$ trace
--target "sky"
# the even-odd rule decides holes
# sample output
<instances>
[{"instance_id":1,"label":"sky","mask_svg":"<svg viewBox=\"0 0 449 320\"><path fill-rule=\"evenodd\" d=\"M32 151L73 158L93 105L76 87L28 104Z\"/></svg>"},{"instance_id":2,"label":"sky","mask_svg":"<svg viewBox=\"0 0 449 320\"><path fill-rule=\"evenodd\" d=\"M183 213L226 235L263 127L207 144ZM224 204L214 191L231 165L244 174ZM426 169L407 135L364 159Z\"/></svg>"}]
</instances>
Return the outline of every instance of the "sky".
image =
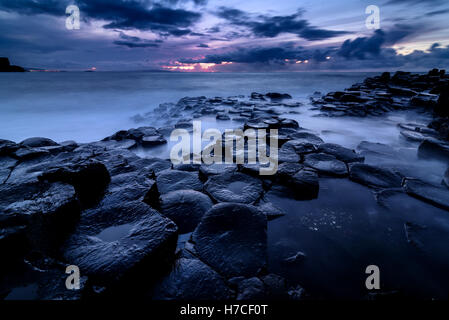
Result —
<instances>
[{"instance_id":1,"label":"sky","mask_svg":"<svg viewBox=\"0 0 449 320\"><path fill-rule=\"evenodd\" d=\"M50 70L85 70L93 68L99 71L153 70L192 72L275 72L298 71L359 71L396 70L423 71L432 68L449 68L449 1L445 0L251 0L240 1L234 0L0 0L0 56L10 57L11 63L30 68L40 68ZM80 29L68 29L66 8L70 5L76 5L80 12ZM371 15L366 13L366 8L372 4L379 8L379 26L375 29L366 27L366 19Z\"/></svg>"}]
</instances>

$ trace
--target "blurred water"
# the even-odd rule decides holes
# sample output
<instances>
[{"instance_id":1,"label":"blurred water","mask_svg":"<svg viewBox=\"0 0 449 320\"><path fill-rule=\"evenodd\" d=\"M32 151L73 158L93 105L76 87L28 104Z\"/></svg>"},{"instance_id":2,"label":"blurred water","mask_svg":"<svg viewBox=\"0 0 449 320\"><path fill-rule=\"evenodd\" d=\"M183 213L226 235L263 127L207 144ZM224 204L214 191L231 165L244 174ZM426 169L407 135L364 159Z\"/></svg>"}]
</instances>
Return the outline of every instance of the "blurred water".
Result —
<instances>
[{"instance_id":1,"label":"blurred water","mask_svg":"<svg viewBox=\"0 0 449 320\"><path fill-rule=\"evenodd\" d=\"M128 129L137 125L130 119L133 115L150 111L163 102L176 102L181 98L187 96L203 96L212 97L219 96L248 95L254 91L265 93L270 91L290 93L295 99L303 99L316 91L326 92L343 89L367 77L370 73L203 73L157 73L135 72L110 72L94 73L75 72L71 73L0 73L0 138L18 141L34 136L44 136L58 141L73 140L80 142L89 142L101 139L121 129Z\"/></svg>"}]
</instances>

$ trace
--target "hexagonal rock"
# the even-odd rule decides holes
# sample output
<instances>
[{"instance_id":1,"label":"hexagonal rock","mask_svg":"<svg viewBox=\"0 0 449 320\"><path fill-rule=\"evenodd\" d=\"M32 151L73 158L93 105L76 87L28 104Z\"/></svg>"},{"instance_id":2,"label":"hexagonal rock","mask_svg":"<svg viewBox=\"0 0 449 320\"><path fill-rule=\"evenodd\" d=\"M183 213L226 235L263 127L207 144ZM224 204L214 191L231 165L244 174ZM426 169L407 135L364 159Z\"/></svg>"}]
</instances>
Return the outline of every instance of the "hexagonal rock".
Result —
<instances>
[{"instance_id":1,"label":"hexagonal rock","mask_svg":"<svg viewBox=\"0 0 449 320\"><path fill-rule=\"evenodd\" d=\"M304 165L299 163L294 163L287 162L280 164L276 173L276 177L284 181L289 179L295 174L299 171L304 168Z\"/></svg>"},{"instance_id":2,"label":"hexagonal rock","mask_svg":"<svg viewBox=\"0 0 449 320\"><path fill-rule=\"evenodd\" d=\"M249 204L254 203L263 193L263 188L261 180L238 172L237 172L211 176L205 184L205 190L216 202L233 202Z\"/></svg>"},{"instance_id":3,"label":"hexagonal rock","mask_svg":"<svg viewBox=\"0 0 449 320\"><path fill-rule=\"evenodd\" d=\"M348 170L346 165L343 161L337 160L334 156L327 154L323 153L314 154L306 155L304 162L305 165L317 170L320 173L333 176L342 177L346 176L348 174Z\"/></svg>"},{"instance_id":4,"label":"hexagonal rock","mask_svg":"<svg viewBox=\"0 0 449 320\"><path fill-rule=\"evenodd\" d=\"M200 221L205 212L206 212L211 208L213 204L210 198L206 195L200 192L192 190L176 190L160 196L160 212L169 218L177 224L180 233L185 233L193 231Z\"/></svg>"},{"instance_id":5,"label":"hexagonal rock","mask_svg":"<svg viewBox=\"0 0 449 320\"><path fill-rule=\"evenodd\" d=\"M296 199L301 200L309 200L314 199L318 197L319 189L319 183L318 174L314 170L304 169L297 172L288 183L288 184L293 190Z\"/></svg>"},{"instance_id":6,"label":"hexagonal rock","mask_svg":"<svg viewBox=\"0 0 449 320\"><path fill-rule=\"evenodd\" d=\"M58 144L54 141L50 139L41 137L34 137L23 140L20 144L20 145L32 148L50 146L57 146Z\"/></svg>"},{"instance_id":7,"label":"hexagonal rock","mask_svg":"<svg viewBox=\"0 0 449 320\"><path fill-rule=\"evenodd\" d=\"M71 163L66 165L48 169L39 176L39 180L44 181L52 181L50 182L59 181L68 183L74 186L79 199L86 208L96 203L103 194L105 189L110 181L110 175L104 164L96 161L83 161L75 164Z\"/></svg>"},{"instance_id":8,"label":"hexagonal rock","mask_svg":"<svg viewBox=\"0 0 449 320\"><path fill-rule=\"evenodd\" d=\"M172 221L164 217L143 202L137 201L133 201L111 206L105 204L98 208L90 210L84 213L76 230L66 243L63 252L66 263L77 265L84 274L95 284L109 286L113 286L122 281L121 285L131 285L135 281L139 282L155 277L160 271L166 267L173 257L176 246L177 234L177 227Z\"/></svg>"},{"instance_id":9,"label":"hexagonal rock","mask_svg":"<svg viewBox=\"0 0 449 320\"><path fill-rule=\"evenodd\" d=\"M324 141L318 136L314 134L307 132L297 132L292 134L291 133L290 137L295 140L298 140L302 142L305 142L318 145L324 143Z\"/></svg>"},{"instance_id":10,"label":"hexagonal rock","mask_svg":"<svg viewBox=\"0 0 449 320\"><path fill-rule=\"evenodd\" d=\"M161 195L172 191L181 190L191 190L202 191L203 185L199 179L198 173L194 172L181 171L177 170L167 170L160 172L156 179L157 187Z\"/></svg>"},{"instance_id":11,"label":"hexagonal rock","mask_svg":"<svg viewBox=\"0 0 449 320\"><path fill-rule=\"evenodd\" d=\"M349 172L350 170L349 178L353 181L370 187L387 188L400 188L402 184L402 179L403 177L399 174L391 170L370 165L366 164L355 163L349 165Z\"/></svg>"},{"instance_id":12,"label":"hexagonal rock","mask_svg":"<svg viewBox=\"0 0 449 320\"><path fill-rule=\"evenodd\" d=\"M260 269L266 265L267 253L267 216L254 206L234 203L222 203L214 206L204 215L202 220L196 229L192 236L199 258L221 274L227 277L243 276L248 277L256 275Z\"/></svg>"},{"instance_id":13,"label":"hexagonal rock","mask_svg":"<svg viewBox=\"0 0 449 320\"><path fill-rule=\"evenodd\" d=\"M0 243L9 239L9 237L24 236L27 242L33 249L44 252L50 251L54 253L66 236L72 229L80 215L80 208L76 197L74 188L70 185L61 183L39 183L32 187L21 185L17 186L7 185L0 186L0 192L7 200L5 205L0 207L0 228L2 231L0 238ZM27 189L27 191L17 190L17 188Z\"/></svg>"},{"instance_id":14,"label":"hexagonal rock","mask_svg":"<svg viewBox=\"0 0 449 320\"><path fill-rule=\"evenodd\" d=\"M449 191L444 187L434 185L421 181L417 179L405 179L404 185L404 189L409 195L443 209L449 210Z\"/></svg>"},{"instance_id":15,"label":"hexagonal rock","mask_svg":"<svg viewBox=\"0 0 449 320\"><path fill-rule=\"evenodd\" d=\"M278 159L280 163L287 162L293 163L297 163L300 161L300 157L297 153L294 145L289 141L282 145L278 152Z\"/></svg>"},{"instance_id":16,"label":"hexagonal rock","mask_svg":"<svg viewBox=\"0 0 449 320\"><path fill-rule=\"evenodd\" d=\"M198 259L193 259L181 258L175 262L175 266L170 274L163 279L156 287L153 298L157 300L225 300L230 298L230 291L222 277L214 270Z\"/></svg>"},{"instance_id":17,"label":"hexagonal rock","mask_svg":"<svg viewBox=\"0 0 449 320\"><path fill-rule=\"evenodd\" d=\"M320 152L332 155L338 159L339 160L347 163L358 162L363 162L365 158L362 156L358 154L353 150L343 147L337 144L329 143L325 143L320 145L319 144L318 151Z\"/></svg>"}]
</instances>

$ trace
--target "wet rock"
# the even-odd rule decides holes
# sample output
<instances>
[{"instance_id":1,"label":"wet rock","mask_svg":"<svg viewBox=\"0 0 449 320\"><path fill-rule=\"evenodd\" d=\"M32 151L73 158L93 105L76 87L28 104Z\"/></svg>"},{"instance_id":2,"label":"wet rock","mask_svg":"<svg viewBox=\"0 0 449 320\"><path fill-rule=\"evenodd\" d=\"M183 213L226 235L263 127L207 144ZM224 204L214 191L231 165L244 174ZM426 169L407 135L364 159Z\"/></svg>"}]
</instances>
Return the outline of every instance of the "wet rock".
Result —
<instances>
[{"instance_id":1,"label":"wet rock","mask_svg":"<svg viewBox=\"0 0 449 320\"><path fill-rule=\"evenodd\" d=\"M72 229L80 214L80 209L74 188L70 185L61 183L39 183L28 189L25 185L13 186L5 184L0 187L0 192L4 198L0 206L1 213L0 218L0 228L5 228L6 232L2 236L1 240L22 235L26 237L26 241L32 249L47 252L54 253L65 237ZM20 188L25 189L19 191Z\"/></svg>"},{"instance_id":2,"label":"wet rock","mask_svg":"<svg viewBox=\"0 0 449 320\"><path fill-rule=\"evenodd\" d=\"M258 92L254 92L250 94L252 95L250 96L252 100L262 100L262 101L266 100L263 94L257 93Z\"/></svg>"},{"instance_id":3,"label":"wet rock","mask_svg":"<svg viewBox=\"0 0 449 320\"><path fill-rule=\"evenodd\" d=\"M3 184L8 178L12 170L16 165L19 162L15 159L7 156L0 156L0 184Z\"/></svg>"},{"instance_id":4,"label":"wet rock","mask_svg":"<svg viewBox=\"0 0 449 320\"><path fill-rule=\"evenodd\" d=\"M303 262L306 257L306 254L300 251L297 252L297 253L292 256L285 259L284 260L285 263L290 264L297 264Z\"/></svg>"},{"instance_id":5,"label":"wet rock","mask_svg":"<svg viewBox=\"0 0 449 320\"><path fill-rule=\"evenodd\" d=\"M293 176L291 180L289 180L288 184L291 188L292 192L294 192L294 197L299 200L309 200L314 199L318 197L319 188L319 184L318 175L315 171L306 169L302 169Z\"/></svg>"},{"instance_id":6,"label":"wet rock","mask_svg":"<svg viewBox=\"0 0 449 320\"><path fill-rule=\"evenodd\" d=\"M74 164L70 163L65 166L60 166L51 168L45 171L38 177L40 181L63 182L73 185L80 200L84 207L92 206L95 203L102 197L106 188L110 181L110 175L104 164L96 161L83 161Z\"/></svg>"},{"instance_id":7,"label":"wet rock","mask_svg":"<svg viewBox=\"0 0 449 320\"><path fill-rule=\"evenodd\" d=\"M253 278L245 279L239 282L238 287L238 294L236 300L240 301L245 300L260 300L265 298L265 285L260 279L256 277L251 277Z\"/></svg>"},{"instance_id":8,"label":"wet rock","mask_svg":"<svg viewBox=\"0 0 449 320\"><path fill-rule=\"evenodd\" d=\"M169 275L167 276L157 285L153 298L157 300L225 300L230 299L230 291L222 277L210 267L197 259L191 259L181 258L175 262L175 266Z\"/></svg>"},{"instance_id":9,"label":"wet rock","mask_svg":"<svg viewBox=\"0 0 449 320\"><path fill-rule=\"evenodd\" d=\"M66 243L63 251L65 260L70 264L77 265L83 273L96 285L105 286L109 291L112 287L121 286L129 286L135 288L139 286L145 287L144 282L153 280L159 275L161 271L165 270L172 259L176 247L177 233L177 227L172 221L164 217L144 203L139 201L134 201L119 204L111 203L104 203L100 206L84 213L76 230ZM133 291L126 291L128 295L134 293Z\"/></svg>"},{"instance_id":10,"label":"wet rock","mask_svg":"<svg viewBox=\"0 0 449 320\"><path fill-rule=\"evenodd\" d=\"M321 153L316 154L311 154L305 156L304 164L316 170L320 173L333 176L339 177L343 177L347 175L348 171L347 167L345 163L337 159L333 156L329 154Z\"/></svg>"},{"instance_id":11,"label":"wet rock","mask_svg":"<svg viewBox=\"0 0 449 320\"><path fill-rule=\"evenodd\" d=\"M276 175L277 178L282 181L286 181L289 179L299 171L304 168L304 165L297 163L284 162L279 165Z\"/></svg>"},{"instance_id":12,"label":"wet rock","mask_svg":"<svg viewBox=\"0 0 449 320\"><path fill-rule=\"evenodd\" d=\"M400 132L400 134L406 139L410 141L417 142L421 142L426 139L426 136L418 132L412 131L407 131L405 130Z\"/></svg>"},{"instance_id":13,"label":"wet rock","mask_svg":"<svg viewBox=\"0 0 449 320\"><path fill-rule=\"evenodd\" d=\"M337 144L328 143L324 143L320 145L319 144L318 151L320 152L332 155L333 156L339 160L345 162L345 163L362 162L364 161L364 157L358 154L353 150L343 147Z\"/></svg>"},{"instance_id":14,"label":"wet rock","mask_svg":"<svg viewBox=\"0 0 449 320\"><path fill-rule=\"evenodd\" d=\"M262 200L258 203L257 208L261 211L267 216L267 220L270 221L283 216L286 214L284 211L276 206L271 202L261 199Z\"/></svg>"},{"instance_id":15,"label":"wet rock","mask_svg":"<svg viewBox=\"0 0 449 320\"><path fill-rule=\"evenodd\" d=\"M417 92L413 90L405 88L399 87L390 86L389 88L388 86L388 91L394 95L412 97L418 94L417 93Z\"/></svg>"},{"instance_id":16,"label":"wet rock","mask_svg":"<svg viewBox=\"0 0 449 320\"><path fill-rule=\"evenodd\" d=\"M404 185L404 189L409 195L443 209L449 210L449 191L444 187L434 185L415 179L405 179Z\"/></svg>"},{"instance_id":17,"label":"wet rock","mask_svg":"<svg viewBox=\"0 0 449 320\"><path fill-rule=\"evenodd\" d=\"M68 276L65 272L67 265L61 262L46 256L34 252L32 255L28 255L22 262L16 265L16 269L5 278L0 281L0 295L6 300L79 300L83 298L88 292L87 278L81 274L80 281L80 288L77 290L67 290L65 283Z\"/></svg>"},{"instance_id":18,"label":"wet rock","mask_svg":"<svg viewBox=\"0 0 449 320\"><path fill-rule=\"evenodd\" d=\"M429 138L421 142L421 143L418 149L418 156L422 158L436 158L440 159L445 160L449 159L449 144L435 139Z\"/></svg>"},{"instance_id":19,"label":"wet rock","mask_svg":"<svg viewBox=\"0 0 449 320\"><path fill-rule=\"evenodd\" d=\"M290 141L284 144L278 151L278 160L280 163L287 162L294 163L298 163L300 160L300 156L297 154L295 146L293 142L289 143Z\"/></svg>"},{"instance_id":20,"label":"wet rock","mask_svg":"<svg viewBox=\"0 0 449 320\"><path fill-rule=\"evenodd\" d=\"M265 295L267 299L274 300L284 300L288 297L288 293L286 281L283 277L272 273L269 274L262 277L261 278L265 286Z\"/></svg>"},{"instance_id":21,"label":"wet rock","mask_svg":"<svg viewBox=\"0 0 449 320\"><path fill-rule=\"evenodd\" d=\"M398 152L392 147L388 145L380 143L376 143L367 141L362 141L357 147L357 149L360 153L361 155L366 156L384 157L393 158L397 158L398 156Z\"/></svg>"},{"instance_id":22,"label":"wet rock","mask_svg":"<svg viewBox=\"0 0 449 320\"><path fill-rule=\"evenodd\" d=\"M414 246L418 248L423 248L424 246L422 242L420 241L418 236L419 232L426 229L425 227L415 223L411 222L405 222L404 225L404 229L407 241L409 243Z\"/></svg>"},{"instance_id":23,"label":"wet rock","mask_svg":"<svg viewBox=\"0 0 449 320\"><path fill-rule=\"evenodd\" d=\"M396 188L401 187L403 177L399 174L391 170L370 165L364 164L355 163L349 165L349 178L353 181L370 187L387 188Z\"/></svg>"},{"instance_id":24,"label":"wet rock","mask_svg":"<svg viewBox=\"0 0 449 320\"><path fill-rule=\"evenodd\" d=\"M307 132L296 132L294 133L289 135L291 139L298 141L304 142L312 144L317 145L323 144L324 142L320 137L314 134Z\"/></svg>"},{"instance_id":25,"label":"wet rock","mask_svg":"<svg viewBox=\"0 0 449 320\"><path fill-rule=\"evenodd\" d=\"M305 289L298 285L289 289L288 294L290 300L298 301L303 299L305 295Z\"/></svg>"},{"instance_id":26,"label":"wet rock","mask_svg":"<svg viewBox=\"0 0 449 320\"><path fill-rule=\"evenodd\" d=\"M210 176L204 186L205 191L217 202L233 202L251 204L261 197L263 191L262 182L258 179L239 172L235 172L233 173L228 173Z\"/></svg>"},{"instance_id":27,"label":"wet rock","mask_svg":"<svg viewBox=\"0 0 449 320\"><path fill-rule=\"evenodd\" d=\"M200 166L199 173L201 179L205 181L210 176L214 175L218 175L227 173L230 174L236 171L237 171L237 166L234 164L223 164L216 163L209 165L203 164Z\"/></svg>"},{"instance_id":28,"label":"wet rock","mask_svg":"<svg viewBox=\"0 0 449 320\"><path fill-rule=\"evenodd\" d=\"M172 191L181 190L193 190L200 191L203 189L203 185L199 179L198 173L194 172L181 171L177 170L166 170L159 173L156 179L157 187L161 195L168 193Z\"/></svg>"},{"instance_id":29,"label":"wet rock","mask_svg":"<svg viewBox=\"0 0 449 320\"><path fill-rule=\"evenodd\" d=\"M20 148L14 152L13 156L18 159L23 160L28 160L38 158L43 156L50 155L50 153L48 150L41 148L22 147Z\"/></svg>"},{"instance_id":30,"label":"wet rock","mask_svg":"<svg viewBox=\"0 0 449 320\"><path fill-rule=\"evenodd\" d=\"M218 112L220 113L217 113L216 118L218 120L224 120L222 121L230 120L230 118L228 114L222 112Z\"/></svg>"},{"instance_id":31,"label":"wet rock","mask_svg":"<svg viewBox=\"0 0 449 320\"><path fill-rule=\"evenodd\" d=\"M0 156L7 155L8 155L17 150L19 147L15 142L8 140L0 139Z\"/></svg>"},{"instance_id":32,"label":"wet rock","mask_svg":"<svg viewBox=\"0 0 449 320\"><path fill-rule=\"evenodd\" d=\"M169 218L176 223L181 234L193 231L200 221L205 212L206 212L211 208L213 204L209 197L200 192L191 190L179 190L170 192L161 196L160 203L161 201L161 213Z\"/></svg>"},{"instance_id":33,"label":"wet rock","mask_svg":"<svg viewBox=\"0 0 449 320\"><path fill-rule=\"evenodd\" d=\"M146 136L142 137L141 143L144 147L155 146L168 143L167 142L166 139L162 136L164 135L157 134L156 135Z\"/></svg>"},{"instance_id":34,"label":"wet rock","mask_svg":"<svg viewBox=\"0 0 449 320\"><path fill-rule=\"evenodd\" d=\"M201 166L200 164L185 163L187 164L182 164L174 165L173 168L174 170L187 171L192 172L199 171L199 170Z\"/></svg>"},{"instance_id":35,"label":"wet rock","mask_svg":"<svg viewBox=\"0 0 449 320\"><path fill-rule=\"evenodd\" d=\"M172 164L170 160L165 160L158 158L142 158L132 162L132 166L136 168L136 170L142 168L148 170L151 176L154 177L158 176L160 173L172 167Z\"/></svg>"},{"instance_id":36,"label":"wet rock","mask_svg":"<svg viewBox=\"0 0 449 320\"><path fill-rule=\"evenodd\" d=\"M420 106L428 108L433 108L437 106L438 97L440 96L434 94L420 93L415 96L411 98L410 103L415 106Z\"/></svg>"},{"instance_id":37,"label":"wet rock","mask_svg":"<svg viewBox=\"0 0 449 320\"><path fill-rule=\"evenodd\" d=\"M280 127L285 128L299 128L299 125L297 121L292 119L278 119L282 122L280 122Z\"/></svg>"},{"instance_id":38,"label":"wet rock","mask_svg":"<svg viewBox=\"0 0 449 320\"><path fill-rule=\"evenodd\" d=\"M260 269L266 265L267 235L267 220L265 214L253 206L233 203L222 203L214 206L204 215L202 220L192 236L196 251L202 260L220 273L227 277L243 276L248 277L256 275Z\"/></svg>"},{"instance_id":39,"label":"wet rock","mask_svg":"<svg viewBox=\"0 0 449 320\"><path fill-rule=\"evenodd\" d=\"M264 95L272 100L277 100L292 99L292 96L288 94L284 94L273 92L269 93L265 94L267 95Z\"/></svg>"},{"instance_id":40,"label":"wet rock","mask_svg":"<svg viewBox=\"0 0 449 320\"><path fill-rule=\"evenodd\" d=\"M167 143L164 137L156 128L150 127L140 127L138 128L134 128L126 131L124 130L119 131L109 137L107 137L102 141L108 141L113 140L117 141L128 140L133 140L140 144L144 146L151 146L158 145Z\"/></svg>"},{"instance_id":41,"label":"wet rock","mask_svg":"<svg viewBox=\"0 0 449 320\"><path fill-rule=\"evenodd\" d=\"M443 184L447 186L449 189L449 168L445 171L443 179Z\"/></svg>"},{"instance_id":42,"label":"wet rock","mask_svg":"<svg viewBox=\"0 0 449 320\"><path fill-rule=\"evenodd\" d=\"M24 140L19 144L22 146L24 146L32 148L44 147L49 146L57 146L58 144L52 140L47 138L37 137L32 137L34 138L29 138L25 140Z\"/></svg>"},{"instance_id":43,"label":"wet rock","mask_svg":"<svg viewBox=\"0 0 449 320\"><path fill-rule=\"evenodd\" d=\"M317 151L317 147L316 145L304 140L305 139L297 139L293 140L289 140L282 146L286 145L285 148L287 148L291 145L295 151L298 155L302 155L310 153L315 152Z\"/></svg>"}]
</instances>

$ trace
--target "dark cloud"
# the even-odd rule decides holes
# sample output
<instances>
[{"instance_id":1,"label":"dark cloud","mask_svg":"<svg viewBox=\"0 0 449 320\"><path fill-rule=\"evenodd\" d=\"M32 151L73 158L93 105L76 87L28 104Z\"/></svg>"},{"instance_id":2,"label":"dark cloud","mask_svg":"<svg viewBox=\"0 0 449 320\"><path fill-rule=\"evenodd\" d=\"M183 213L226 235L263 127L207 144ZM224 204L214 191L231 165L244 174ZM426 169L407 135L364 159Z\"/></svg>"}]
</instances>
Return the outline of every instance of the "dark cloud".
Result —
<instances>
[{"instance_id":1,"label":"dark cloud","mask_svg":"<svg viewBox=\"0 0 449 320\"><path fill-rule=\"evenodd\" d=\"M386 32L377 29L371 37L359 37L353 40L345 40L337 54L348 59L357 59L364 60L368 58L377 57L381 54L382 47L388 45L393 45L403 40L416 34L420 31L424 30L424 27L417 25L410 25L398 24Z\"/></svg>"},{"instance_id":2,"label":"dark cloud","mask_svg":"<svg viewBox=\"0 0 449 320\"><path fill-rule=\"evenodd\" d=\"M203 59L199 60L184 59L178 60L183 63L195 63L199 62L204 63L214 63L219 64L223 62L246 63L270 63L285 64L286 60L303 60L312 58L316 53L316 57L325 57L325 53L305 50L301 48L296 48L292 46L280 46L278 47L273 47L265 48L261 47L249 48L239 48L228 53L208 55Z\"/></svg>"},{"instance_id":3,"label":"dark cloud","mask_svg":"<svg viewBox=\"0 0 449 320\"><path fill-rule=\"evenodd\" d=\"M196 23L201 17L201 13L180 9L176 9L165 6L161 4L156 4L148 0L141 1L135 0L75 0L74 4L78 5L84 18L108 21L104 28L115 29L128 29L151 30L157 32L164 33L176 36L181 36L190 33L189 27ZM29 1L25 0L0 0L0 10L30 15L37 14L46 14L58 16L64 16L66 7L72 1L40 0ZM203 1L195 1L195 3L206 3Z\"/></svg>"},{"instance_id":4,"label":"dark cloud","mask_svg":"<svg viewBox=\"0 0 449 320\"><path fill-rule=\"evenodd\" d=\"M119 32L119 35L120 39L114 41L114 44L121 46L125 46L129 48L138 48L159 47L159 45L162 41L161 40L151 41L147 40L134 36L130 36L122 32Z\"/></svg>"},{"instance_id":5,"label":"dark cloud","mask_svg":"<svg viewBox=\"0 0 449 320\"><path fill-rule=\"evenodd\" d=\"M385 42L385 33L381 30L376 30L374 35L371 37L359 37L353 40L345 40L337 54L344 57L348 59L352 59L354 58L362 60L366 59L368 57L378 56L381 51L381 47Z\"/></svg>"},{"instance_id":6,"label":"dark cloud","mask_svg":"<svg viewBox=\"0 0 449 320\"><path fill-rule=\"evenodd\" d=\"M196 46L199 48L208 48L210 47L206 44L202 43Z\"/></svg>"},{"instance_id":7,"label":"dark cloud","mask_svg":"<svg viewBox=\"0 0 449 320\"><path fill-rule=\"evenodd\" d=\"M441 10L437 10L426 13L426 14L424 15L429 17L438 15L445 14L449 13L449 9L445 9Z\"/></svg>"},{"instance_id":8,"label":"dark cloud","mask_svg":"<svg viewBox=\"0 0 449 320\"><path fill-rule=\"evenodd\" d=\"M298 10L295 14L284 16L274 16L258 15L257 17L253 17L249 14L243 11L234 8L220 7L217 13L217 16L226 20L234 25L246 27L250 29L254 36L260 37L273 38L281 34L288 33L295 34L307 40L322 40L349 33L345 31L336 31L316 28L310 25L308 21L304 19L300 19L303 13L303 10Z\"/></svg>"}]
</instances>

